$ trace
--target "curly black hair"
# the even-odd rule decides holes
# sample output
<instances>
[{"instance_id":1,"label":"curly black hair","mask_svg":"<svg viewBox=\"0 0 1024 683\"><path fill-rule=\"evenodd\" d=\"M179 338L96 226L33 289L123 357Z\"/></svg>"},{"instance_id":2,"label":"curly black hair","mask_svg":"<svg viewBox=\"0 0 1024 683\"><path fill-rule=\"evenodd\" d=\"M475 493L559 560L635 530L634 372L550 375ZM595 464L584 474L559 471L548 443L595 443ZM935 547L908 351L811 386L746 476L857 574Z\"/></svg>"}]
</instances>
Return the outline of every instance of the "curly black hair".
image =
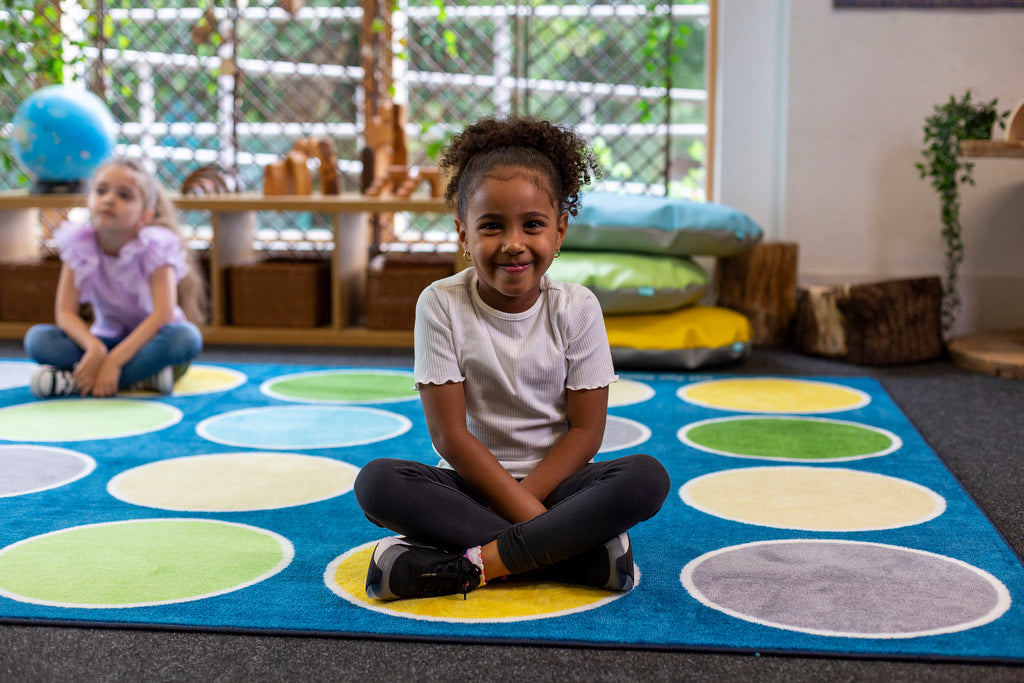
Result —
<instances>
[{"instance_id":1,"label":"curly black hair","mask_svg":"<svg viewBox=\"0 0 1024 683\"><path fill-rule=\"evenodd\" d=\"M460 134L454 136L444 150L440 164L441 170L451 173L444 198L461 219L465 217L467 202L488 172L496 168L519 167L539 172L549 180L552 194L561 210L576 216L579 206L579 194L582 187L601 177L600 169L588 141L571 128L528 117L484 118L470 125Z\"/></svg>"}]
</instances>

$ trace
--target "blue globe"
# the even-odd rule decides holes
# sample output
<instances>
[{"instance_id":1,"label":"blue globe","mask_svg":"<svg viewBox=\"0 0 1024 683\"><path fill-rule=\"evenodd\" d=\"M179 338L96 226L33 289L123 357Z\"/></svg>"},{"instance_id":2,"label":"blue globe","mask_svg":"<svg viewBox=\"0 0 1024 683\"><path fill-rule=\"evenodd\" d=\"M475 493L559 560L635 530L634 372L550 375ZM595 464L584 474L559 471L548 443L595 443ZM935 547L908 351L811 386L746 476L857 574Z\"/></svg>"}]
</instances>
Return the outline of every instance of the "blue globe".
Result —
<instances>
[{"instance_id":1,"label":"blue globe","mask_svg":"<svg viewBox=\"0 0 1024 683\"><path fill-rule=\"evenodd\" d=\"M81 181L86 180L114 152L117 128L109 109L98 97L82 88L59 85L43 87L30 95L16 110L12 123L12 150L15 156L35 177L37 182L34 191L59 191L63 185L65 191L77 191Z\"/></svg>"}]
</instances>

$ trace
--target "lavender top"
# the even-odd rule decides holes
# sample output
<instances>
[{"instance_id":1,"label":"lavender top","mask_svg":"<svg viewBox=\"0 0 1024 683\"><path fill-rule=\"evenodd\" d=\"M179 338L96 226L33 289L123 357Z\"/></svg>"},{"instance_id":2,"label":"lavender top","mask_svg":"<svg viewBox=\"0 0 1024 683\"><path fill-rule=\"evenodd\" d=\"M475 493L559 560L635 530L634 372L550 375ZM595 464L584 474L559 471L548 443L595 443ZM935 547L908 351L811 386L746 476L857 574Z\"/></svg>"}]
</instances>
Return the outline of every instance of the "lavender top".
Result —
<instances>
[{"instance_id":1,"label":"lavender top","mask_svg":"<svg viewBox=\"0 0 1024 683\"><path fill-rule=\"evenodd\" d=\"M181 281L189 270L186 250L177 234L167 228L156 226L143 227L136 237L123 246L115 257L105 254L99 244L94 226L86 223L65 222L54 235L62 261L72 270L81 303L90 303L96 319L90 329L93 335L118 338L126 336L153 311L150 277L158 267L172 265L176 281ZM180 306L175 306L175 322L185 321L185 316Z\"/></svg>"}]
</instances>

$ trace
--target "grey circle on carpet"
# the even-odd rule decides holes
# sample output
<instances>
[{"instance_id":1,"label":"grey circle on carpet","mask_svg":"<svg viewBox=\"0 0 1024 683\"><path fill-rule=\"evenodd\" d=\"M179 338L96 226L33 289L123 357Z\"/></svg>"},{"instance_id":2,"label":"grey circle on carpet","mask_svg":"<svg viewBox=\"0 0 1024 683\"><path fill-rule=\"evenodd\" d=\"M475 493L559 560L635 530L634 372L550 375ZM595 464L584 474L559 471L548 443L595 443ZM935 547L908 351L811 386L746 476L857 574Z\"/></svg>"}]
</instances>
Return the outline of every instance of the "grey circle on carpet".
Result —
<instances>
[{"instance_id":1,"label":"grey circle on carpet","mask_svg":"<svg viewBox=\"0 0 1024 683\"><path fill-rule=\"evenodd\" d=\"M956 559L904 547L862 542L835 540L798 539L749 543L707 553L686 564L680 577L689 593L707 606L744 620L774 627L822 635L868 638L905 638L967 630L996 620L1010 607L1010 597L1005 585L986 572Z\"/></svg>"}]
</instances>

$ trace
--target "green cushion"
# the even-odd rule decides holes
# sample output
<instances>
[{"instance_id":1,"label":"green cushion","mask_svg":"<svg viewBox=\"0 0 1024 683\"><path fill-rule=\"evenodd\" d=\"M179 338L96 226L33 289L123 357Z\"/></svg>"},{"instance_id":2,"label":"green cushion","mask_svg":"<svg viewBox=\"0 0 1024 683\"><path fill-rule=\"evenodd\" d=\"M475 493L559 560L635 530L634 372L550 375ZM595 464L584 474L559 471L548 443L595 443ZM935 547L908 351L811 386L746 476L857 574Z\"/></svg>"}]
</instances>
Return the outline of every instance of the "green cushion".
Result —
<instances>
[{"instance_id":1,"label":"green cushion","mask_svg":"<svg viewBox=\"0 0 1024 683\"><path fill-rule=\"evenodd\" d=\"M577 216L571 218L562 249L632 252L681 256L704 255L721 257L734 255L749 250L761 240L763 233L759 225L739 210L723 205L664 197L587 192L581 198L581 207Z\"/></svg>"},{"instance_id":2,"label":"green cushion","mask_svg":"<svg viewBox=\"0 0 1024 683\"><path fill-rule=\"evenodd\" d=\"M602 252L562 252L547 272L552 279L578 283L590 289L597 297L605 314L628 313L650 313L674 310L697 301L705 294L709 280L707 272L698 264L687 258L638 254L621 254Z\"/></svg>"}]
</instances>

